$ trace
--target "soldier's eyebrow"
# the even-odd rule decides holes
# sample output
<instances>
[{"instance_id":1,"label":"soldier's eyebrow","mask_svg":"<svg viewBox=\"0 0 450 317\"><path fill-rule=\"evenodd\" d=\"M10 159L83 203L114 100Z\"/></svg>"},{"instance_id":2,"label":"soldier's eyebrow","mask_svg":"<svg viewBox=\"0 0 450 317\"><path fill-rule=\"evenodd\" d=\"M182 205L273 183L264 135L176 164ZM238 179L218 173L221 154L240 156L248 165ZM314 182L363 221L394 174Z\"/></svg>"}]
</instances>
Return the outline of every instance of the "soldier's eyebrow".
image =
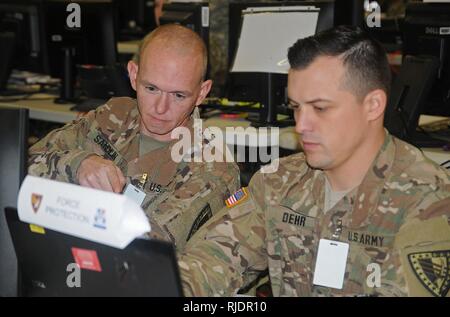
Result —
<instances>
[{"instance_id":1,"label":"soldier's eyebrow","mask_svg":"<svg viewBox=\"0 0 450 317\"><path fill-rule=\"evenodd\" d=\"M299 105L299 103L295 101L289 97L288 96L287 100L289 104L295 105Z\"/></svg>"},{"instance_id":2,"label":"soldier's eyebrow","mask_svg":"<svg viewBox=\"0 0 450 317\"><path fill-rule=\"evenodd\" d=\"M323 103L330 103L333 101L325 98L316 98L304 102L301 104L310 104L322 102ZM295 105L299 105L302 103L295 101L289 97L287 98L289 103Z\"/></svg>"},{"instance_id":3,"label":"soldier's eyebrow","mask_svg":"<svg viewBox=\"0 0 450 317\"><path fill-rule=\"evenodd\" d=\"M333 101L325 98L314 98L316 99L312 99L308 101L305 101L306 104L319 103L319 102L326 103L330 103Z\"/></svg>"},{"instance_id":4,"label":"soldier's eyebrow","mask_svg":"<svg viewBox=\"0 0 450 317\"><path fill-rule=\"evenodd\" d=\"M167 93L176 93L183 94L187 96L191 96L193 93L191 91L185 90L175 90L171 91L167 91ZM158 89L159 90L164 91L161 89L156 85L146 80L141 80L142 85L146 87L148 86L152 86Z\"/></svg>"}]
</instances>

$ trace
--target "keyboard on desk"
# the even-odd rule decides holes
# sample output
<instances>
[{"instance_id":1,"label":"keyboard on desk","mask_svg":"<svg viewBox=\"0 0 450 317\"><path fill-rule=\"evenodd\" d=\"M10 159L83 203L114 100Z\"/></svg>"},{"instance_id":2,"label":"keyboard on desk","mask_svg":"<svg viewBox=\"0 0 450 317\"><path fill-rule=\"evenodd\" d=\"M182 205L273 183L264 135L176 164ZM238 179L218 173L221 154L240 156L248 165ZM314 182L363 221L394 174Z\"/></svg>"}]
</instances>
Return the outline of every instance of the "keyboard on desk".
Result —
<instances>
[{"instance_id":1,"label":"keyboard on desk","mask_svg":"<svg viewBox=\"0 0 450 317\"><path fill-rule=\"evenodd\" d=\"M421 125L420 129L419 136L415 135L414 134L413 139L417 140L421 140L423 142L429 142L431 146L423 145L421 147L433 147L433 143L437 147L445 145L450 144L450 118L447 118L440 120L423 125Z\"/></svg>"},{"instance_id":2,"label":"keyboard on desk","mask_svg":"<svg viewBox=\"0 0 450 317\"><path fill-rule=\"evenodd\" d=\"M450 128L447 129L439 130L437 130L432 132L428 132L428 133L431 137L445 141L448 141L446 142L450 143Z\"/></svg>"}]
</instances>

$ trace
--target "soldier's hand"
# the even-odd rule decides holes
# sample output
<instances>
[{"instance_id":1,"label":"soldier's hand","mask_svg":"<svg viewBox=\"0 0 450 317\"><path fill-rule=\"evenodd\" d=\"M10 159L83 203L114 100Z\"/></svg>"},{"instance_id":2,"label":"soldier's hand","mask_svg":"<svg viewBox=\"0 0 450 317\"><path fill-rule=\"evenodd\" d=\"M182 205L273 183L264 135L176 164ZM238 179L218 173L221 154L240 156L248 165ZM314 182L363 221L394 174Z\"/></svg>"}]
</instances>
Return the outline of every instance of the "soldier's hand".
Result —
<instances>
[{"instance_id":1,"label":"soldier's hand","mask_svg":"<svg viewBox=\"0 0 450 317\"><path fill-rule=\"evenodd\" d=\"M122 172L113 162L96 155L92 155L83 160L80 165L77 172L77 178L80 185L84 186L117 193L121 192L126 182L126 180Z\"/></svg>"}]
</instances>

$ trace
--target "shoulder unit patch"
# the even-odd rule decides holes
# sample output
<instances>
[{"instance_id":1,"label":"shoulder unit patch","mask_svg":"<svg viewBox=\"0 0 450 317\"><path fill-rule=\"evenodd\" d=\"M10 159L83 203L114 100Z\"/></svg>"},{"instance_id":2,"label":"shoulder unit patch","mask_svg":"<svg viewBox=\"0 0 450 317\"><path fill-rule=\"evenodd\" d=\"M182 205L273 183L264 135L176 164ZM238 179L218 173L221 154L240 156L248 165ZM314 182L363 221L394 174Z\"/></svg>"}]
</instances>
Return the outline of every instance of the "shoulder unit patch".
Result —
<instances>
[{"instance_id":1,"label":"shoulder unit patch","mask_svg":"<svg viewBox=\"0 0 450 317\"><path fill-rule=\"evenodd\" d=\"M450 288L450 250L442 250L440 251L422 252L409 254L408 259L415 274L425 288L435 296L442 297L446 296Z\"/></svg>"},{"instance_id":2,"label":"shoulder unit patch","mask_svg":"<svg viewBox=\"0 0 450 317\"><path fill-rule=\"evenodd\" d=\"M245 187L243 187L237 191L226 200L225 201L226 204L228 208L230 208L246 200L248 196L248 193Z\"/></svg>"}]
</instances>

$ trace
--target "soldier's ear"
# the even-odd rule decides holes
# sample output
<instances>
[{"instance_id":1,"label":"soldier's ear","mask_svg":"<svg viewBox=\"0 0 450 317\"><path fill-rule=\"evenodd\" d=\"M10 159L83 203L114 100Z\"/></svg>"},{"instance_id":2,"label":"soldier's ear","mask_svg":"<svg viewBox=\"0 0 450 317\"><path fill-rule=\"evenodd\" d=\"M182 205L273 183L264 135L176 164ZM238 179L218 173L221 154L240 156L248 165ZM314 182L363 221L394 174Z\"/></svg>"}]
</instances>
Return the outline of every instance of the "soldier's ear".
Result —
<instances>
[{"instance_id":1,"label":"soldier's ear","mask_svg":"<svg viewBox=\"0 0 450 317\"><path fill-rule=\"evenodd\" d=\"M212 86L212 80L205 80L201 85L200 92L195 104L197 106L201 104L208 94Z\"/></svg>"},{"instance_id":2,"label":"soldier's ear","mask_svg":"<svg viewBox=\"0 0 450 317\"><path fill-rule=\"evenodd\" d=\"M386 93L381 89L375 89L367 94L363 100L363 104L366 108L368 121L373 121L377 120L382 119L386 107L387 99Z\"/></svg>"},{"instance_id":3,"label":"soldier's ear","mask_svg":"<svg viewBox=\"0 0 450 317\"><path fill-rule=\"evenodd\" d=\"M127 65L130 81L132 88L136 91L137 84L136 83L137 80L138 66L134 61L129 61Z\"/></svg>"}]
</instances>

